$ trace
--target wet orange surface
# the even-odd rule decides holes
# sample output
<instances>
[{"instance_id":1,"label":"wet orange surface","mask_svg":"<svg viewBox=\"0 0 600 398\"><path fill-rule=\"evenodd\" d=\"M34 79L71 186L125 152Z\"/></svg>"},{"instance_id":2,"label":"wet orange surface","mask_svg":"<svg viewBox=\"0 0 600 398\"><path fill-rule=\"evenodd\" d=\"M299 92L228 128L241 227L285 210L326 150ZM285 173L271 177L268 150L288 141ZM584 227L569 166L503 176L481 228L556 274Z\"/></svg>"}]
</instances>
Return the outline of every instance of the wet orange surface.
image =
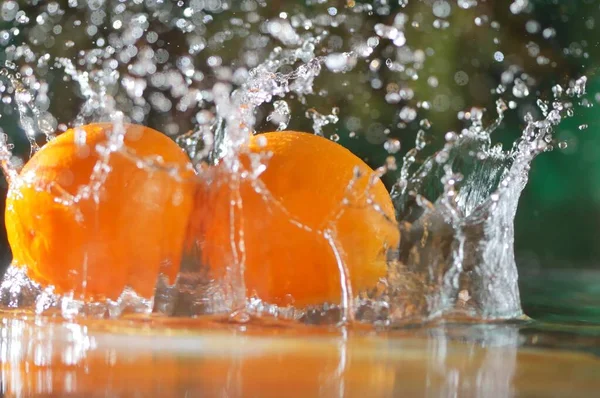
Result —
<instances>
[{"instance_id":1,"label":"wet orange surface","mask_svg":"<svg viewBox=\"0 0 600 398\"><path fill-rule=\"evenodd\" d=\"M398 246L399 232L395 220L395 212L389 193L374 171L364 162L339 144L313 134L287 131L261 134L252 137L247 148L240 156L243 172L233 172L227 162L202 173L196 196L196 205L190 219L188 250L196 248L200 255L192 261L209 267L212 279L225 280L233 264L244 269L244 278L247 294L279 306L293 305L300 308L325 303L340 303L344 290L352 288L355 293L375 288L387 271L387 249ZM267 165L259 174L253 168L259 159ZM258 174L255 178L241 177L249 171Z\"/></svg>"},{"instance_id":2,"label":"wet orange surface","mask_svg":"<svg viewBox=\"0 0 600 398\"><path fill-rule=\"evenodd\" d=\"M152 396L303 397L480 396L484 397L595 396L600 386L600 358L587 353L521 347L525 337L512 325L470 326L459 336L438 328L379 333L367 330L341 330L306 327L292 328L287 325L231 325L203 320L101 321L69 324L30 316L5 314L1 324L1 377L4 396Z\"/></svg>"},{"instance_id":3,"label":"wet orange surface","mask_svg":"<svg viewBox=\"0 0 600 398\"><path fill-rule=\"evenodd\" d=\"M90 301L108 299L116 300L127 285L145 299L152 296L159 271L174 280L179 269L173 265L180 263L186 225L191 211L194 188L190 181L193 175L192 166L186 154L170 139L158 131L139 125L125 125L124 145L128 152L115 152L105 159L97 150L97 145L110 146L109 133L114 127L109 123L99 123L68 130L42 147L21 170L20 179L11 182L6 203L5 225L15 264L26 267L30 278L44 286L53 285L57 293L72 292L76 297ZM145 160L161 158L160 165L179 169L176 173L157 168L141 167L133 155ZM103 180L93 174L102 158L110 171ZM89 187L101 182L101 188L94 194L78 196L85 185Z\"/></svg>"}]
</instances>

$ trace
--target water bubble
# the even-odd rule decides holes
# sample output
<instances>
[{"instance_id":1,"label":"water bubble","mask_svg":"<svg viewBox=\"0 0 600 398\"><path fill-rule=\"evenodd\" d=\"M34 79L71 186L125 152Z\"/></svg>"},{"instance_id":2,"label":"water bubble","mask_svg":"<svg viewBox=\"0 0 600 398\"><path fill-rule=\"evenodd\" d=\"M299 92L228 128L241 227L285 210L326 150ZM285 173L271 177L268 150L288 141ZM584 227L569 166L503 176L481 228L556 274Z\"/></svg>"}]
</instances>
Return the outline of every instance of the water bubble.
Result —
<instances>
[{"instance_id":1,"label":"water bubble","mask_svg":"<svg viewBox=\"0 0 600 398\"><path fill-rule=\"evenodd\" d=\"M590 17L586 20L585 25L587 29L593 30L595 27L595 21L594 17Z\"/></svg>"},{"instance_id":2,"label":"water bubble","mask_svg":"<svg viewBox=\"0 0 600 398\"><path fill-rule=\"evenodd\" d=\"M529 94L529 89L525 83L525 82L518 78L517 77L514 81L514 85L512 91L513 95L518 98L523 98L528 96Z\"/></svg>"},{"instance_id":3,"label":"water bubble","mask_svg":"<svg viewBox=\"0 0 600 398\"><path fill-rule=\"evenodd\" d=\"M32 94L30 91L26 90L18 90L15 94L15 100L23 104L27 104L31 102L33 98Z\"/></svg>"},{"instance_id":4,"label":"water bubble","mask_svg":"<svg viewBox=\"0 0 600 398\"><path fill-rule=\"evenodd\" d=\"M526 24L526 29L528 33L533 34L538 33L541 28L541 27L538 21L533 20L529 20Z\"/></svg>"},{"instance_id":5,"label":"water bubble","mask_svg":"<svg viewBox=\"0 0 600 398\"><path fill-rule=\"evenodd\" d=\"M291 115L288 103L283 100L278 100L273 103L274 111L267 116L267 121L270 121L278 125L277 130L281 131L282 130L286 129L290 121Z\"/></svg>"},{"instance_id":6,"label":"water bubble","mask_svg":"<svg viewBox=\"0 0 600 398\"><path fill-rule=\"evenodd\" d=\"M541 99L537 99L536 103L537 105L540 109L543 115L546 116L548 115L548 110L549 108L547 103Z\"/></svg>"},{"instance_id":7,"label":"water bubble","mask_svg":"<svg viewBox=\"0 0 600 398\"><path fill-rule=\"evenodd\" d=\"M424 149L426 147L427 143L425 132L424 130L419 130L416 137L415 142L415 149L420 150Z\"/></svg>"},{"instance_id":8,"label":"water bubble","mask_svg":"<svg viewBox=\"0 0 600 398\"><path fill-rule=\"evenodd\" d=\"M306 117L313 120L313 130L316 135L323 136L323 127L330 124L336 124L339 120L338 114L339 110L338 108L333 108L331 114L325 115L321 114L313 108L310 108L305 114Z\"/></svg>"},{"instance_id":9,"label":"water bubble","mask_svg":"<svg viewBox=\"0 0 600 398\"><path fill-rule=\"evenodd\" d=\"M449 154L448 151L441 150L443 151L438 152L435 158L436 163L441 164L443 164L447 162L449 158Z\"/></svg>"},{"instance_id":10,"label":"water bubble","mask_svg":"<svg viewBox=\"0 0 600 398\"><path fill-rule=\"evenodd\" d=\"M384 147L387 152L391 154L394 154L400 151L401 145L400 141L397 139L389 139L384 143Z\"/></svg>"},{"instance_id":11,"label":"water bubble","mask_svg":"<svg viewBox=\"0 0 600 398\"><path fill-rule=\"evenodd\" d=\"M455 81L457 85L462 86L463 86L467 85L469 81L469 77L467 73L463 71L459 71L455 73L454 78Z\"/></svg>"},{"instance_id":12,"label":"water bubble","mask_svg":"<svg viewBox=\"0 0 600 398\"><path fill-rule=\"evenodd\" d=\"M38 129L40 132L48 137L52 135L55 131L58 124L57 120L55 119L53 115L47 112L44 112L38 115L37 121Z\"/></svg>"},{"instance_id":13,"label":"water bubble","mask_svg":"<svg viewBox=\"0 0 600 398\"><path fill-rule=\"evenodd\" d=\"M545 39L549 39L555 37L556 33L556 31L554 28L550 27L543 30L542 34Z\"/></svg>"},{"instance_id":14,"label":"water bubble","mask_svg":"<svg viewBox=\"0 0 600 398\"><path fill-rule=\"evenodd\" d=\"M342 53L335 53L328 55L325 59L325 64L327 68L333 72L339 72L346 71L352 68L356 63L356 58L348 54Z\"/></svg>"},{"instance_id":15,"label":"water bubble","mask_svg":"<svg viewBox=\"0 0 600 398\"><path fill-rule=\"evenodd\" d=\"M510 11L514 14L519 14L524 11L529 5L529 0L514 0L512 4L510 6Z\"/></svg>"},{"instance_id":16,"label":"water bubble","mask_svg":"<svg viewBox=\"0 0 600 398\"><path fill-rule=\"evenodd\" d=\"M451 24L447 21L442 19L436 19L433 23L433 27L437 29L445 29L449 27L450 25Z\"/></svg>"},{"instance_id":17,"label":"water bubble","mask_svg":"<svg viewBox=\"0 0 600 398\"><path fill-rule=\"evenodd\" d=\"M444 0L437 0L433 3L433 7L432 10L434 15L439 18L447 18L451 13L451 4Z\"/></svg>"},{"instance_id":18,"label":"water bubble","mask_svg":"<svg viewBox=\"0 0 600 398\"><path fill-rule=\"evenodd\" d=\"M288 20L279 18L267 22L266 27L269 34L280 41L284 44L289 45L296 45L300 43L300 36L296 32Z\"/></svg>"},{"instance_id":19,"label":"water bubble","mask_svg":"<svg viewBox=\"0 0 600 398\"><path fill-rule=\"evenodd\" d=\"M482 26L486 23L488 22L488 17L485 15L481 16L479 16L474 19L474 22L476 26Z\"/></svg>"},{"instance_id":20,"label":"water bubble","mask_svg":"<svg viewBox=\"0 0 600 398\"><path fill-rule=\"evenodd\" d=\"M452 132L447 132L444 137L446 142L450 142L448 143L454 142L458 139L458 135L454 132L450 131Z\"/></svg>"},{"instance_id":21,"label":"water bubble","mask_svg":"<svg viewBox=\"0 0 600 398\"><path fill-rule=\"evenodd\" d=\"M574 81L573 80L569 82L569 87L567 90L567 94L570 96L574 96L579 97L583 96L586 92L587 77L586 76L582 76L582 77Z\"/></svg>"},{"instance_id":22,"label":"water bubble","mask_svg":"<svg viewBox=\"0 0 600 398\"><path fill-rule=\"evenodd\" d=\"M397 162L394 156L390 156L386 157L385 165L385 169L391 171L397 170Z\"/></svg>"},{"instance_id":23,"label":"water bubble","mask_svg":"<svg viewBox=\"0 0 600 398\"><path fill-rule=\"evenodd\" d=\"M391 40L396 46L400 47L404 45L406 41L406 39L403 32L395 26L389 26L379 23L374 26L374 28L377 35L384 38Z\"/></svg>"},{"instance_id":24,"label":"water bubble","mask_svg":"<svg viewBox=\"0 0 600 398\"><path fill-rule=\"evenodd\" d=\"M433 88L439 87L438 86L439 83L438 79L434 76L430 76L427 81L428 85Z\"/></svg>"},{"instance_id":25,"label":"water bubble","mask_svg":"<svg viewBox=\"0 0 600 398\"><path fill-rule=\"evenodd\" d=\"M465 9L473 8L474 7L478 5L477 0L458 0L457 4L460 8Z\"/></svg>"},{"instance_id":26,"label":"water bubble","mask_svg":"<svg viewBox=\"0 0 600 398\"><path fill-rule=\"evenodd\" d=\"M386 130L383 125L379 123L372 123L367 129L365 137L368 142L375 145L379 145L385 142L388 138L384 131Z\"/></svg>"},{"instance_id":27,"label":"water bubble","mask_svg":"<svg viewBox=\"0 0 600 398\"><path fill-rule=\"evenodd\" d=\"M553 95L555 99L559 99L561 96L563 92L563 88L560 85L556 84L558 85L554 85L552 88Z\"/></svg>"},{"instance_id":28,"label":"water bubble","mask_svg":"<svg viewBox=\"0 0 600 398\"><path fill-rule=\"evenodd\" d=\"M251 317L249 313L245 310L239 310L230 314L229 318L231 322L239 324L245 324L251 321Z\"/></svg>"},{"instance_id":29,"label":"water bubble","mask_svg":"<svg viewBox=\"0 0 600 398\"><path fill-rule=\"evenodd\" d=\"M413 108L408 106L404 106L400 111L399 116L404 122L410 122L416 119L417 115L417 111Z\"/></svg>"},{"instance_id":30,"label":"water bubble","mask_svg":"<svg viewBox=\"0 0 600 398\"><path fill-rule=\"evenodd\" d=\"M4 21L10 22L11 21L16 17L19 10L19 5L16 1L12 0L8 0L3 2L1 7L0 10L0 15Z\"/></svg>"},{"instance_id":31,"label":"water bubble","mask_svg":"<svg viewBox=\"0 0 600 398\"><path fill-rule=\"evenodd\" d=\"M408 16L404 13L400 12L395 15L393 25L398 28L402 30L409 19Z\"/></svg>"}]
</instances>

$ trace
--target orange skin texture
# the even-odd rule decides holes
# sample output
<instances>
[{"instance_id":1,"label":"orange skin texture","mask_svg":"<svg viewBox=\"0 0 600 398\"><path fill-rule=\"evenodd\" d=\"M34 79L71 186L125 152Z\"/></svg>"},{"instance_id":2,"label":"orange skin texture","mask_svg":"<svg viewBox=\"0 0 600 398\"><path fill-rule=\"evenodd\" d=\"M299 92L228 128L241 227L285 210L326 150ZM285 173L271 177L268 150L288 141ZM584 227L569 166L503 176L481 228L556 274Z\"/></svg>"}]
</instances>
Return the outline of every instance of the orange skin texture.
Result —
<instances>
[{"instance_id":1,"label":"orange skin texture","mask_svg":"<svg viewBox=\"0 0 600 398\"><path fill-rule=\"evenodd\" d=\"M150 170L137 167L136 163L118 151L110 155L109 164L111 170L101 189L98 203L91 197L70 205L57 203L56 198L61 196L61 189L69 195L76 195L80 186L88 184L94 167L99 159L97 144L107 144L107 131L112 127L108 123L84 125L85 145L76 145L76 133L72 128L46 144L22 169L19 180L10 185L5 216L8 237L16 264L27 268L28 275L43 286L53 285L57 293L73 292L76 298L82 298L86 301L117 298L126 286L131 286L141 297L152 297L159 272L163 272L173 281L179 269L187 222L192 209L194 193L193 175L187 155L169 138L157 131L143 126L126 125L125 146L129 152L143 158L160 156L165 166L178 166L181 179L174 178L163 169Z\"/></svg>"},{"instance_id":2,"label":"orange skin texture","mask_svg":"<svg viewBox=\"0 0 600 398\"><path fill-rule=\"evenodd\" d=\"M348 272L354 296L361 291L375 287L380 279L387 274L386 249L397 246L400 238L390 197L383 183L377 178L374 184L369 184L374 171L368 165L345 148L329 140L312 134L295 132L277 132L253 136L240 155L241 171L234 172L224 164L207 169L196 193L196 205L191 219L189 236L200 254L199 263L209 268L212 277L217 280L225 278L228 266L233 269L243 263L246 292L272 304L302 307L325 303L340 303L342 295L339 263L336 257L336 249ZM250 170L251 156L270 154L265 170L257 178L244 176L244 170ZM355 167L363 174L349 190L349 182L353 180ZM344 198L348 199L348 205L341 205ZM376 210L372 203L377 204L380 209ZM230 236L235 236L234 245ZM266 146L260 145L266 139ZM331 239L326 239L329 231Z\"/></svg>"}]
</instances>

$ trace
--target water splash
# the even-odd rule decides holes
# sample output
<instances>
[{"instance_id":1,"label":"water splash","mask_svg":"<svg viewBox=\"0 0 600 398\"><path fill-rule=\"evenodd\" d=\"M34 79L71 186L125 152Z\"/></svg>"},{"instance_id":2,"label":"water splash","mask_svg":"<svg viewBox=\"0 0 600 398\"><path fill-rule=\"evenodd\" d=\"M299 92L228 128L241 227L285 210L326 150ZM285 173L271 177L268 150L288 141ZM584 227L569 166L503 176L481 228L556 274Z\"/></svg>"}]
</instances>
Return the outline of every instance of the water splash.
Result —
<instances>
[{"instance_id":1,"label":"water splash","mask_svg":"<svg viewBox=\"0 0 600 398\"><path fill-rule=\"evenodd\" d=\"M157 124L189 153L201 178L210 179L206 165L221 162L239 178L231 181L233 193L230 222L235 258L225 281L213 281L198 264L184 264L175 287L160 278L154 302L127 290L118 303L99 310L84 309L76 297L58 297L50 290L29 283L22 272L11 267L0 290L1 303L8 306L35 305L40 313L58 307L67 318L82 312L98 316L118 316L124 307L138 303L168 314L187 315L234 312L237 322L248 314L280 316L309 323L359 321L389 324L459 315L480 319L517 318L521 312L513 250L515 212L533 158L561 144L554 141L553 129L575 109L571 99L585 95L585 76L566 87L554 86L552 103L536 101L542 117L526 116L524 132L509 151L491 143L506 111L520 110L520 104L532 98L537 81L521 67L509 64L496 36L502 25L485 14L485 3L467 0L454 4L439 0L430 5L401 1L399 11L384 23L372 16L392 16L392 8L386 1L368 5L347 1L346 8L311 4L305 13L286 11L265 20L269 10L260 2L246 1L237 10L232 2L89 2L71 2L65 7L54 2L27 13L15 2L4 2L2 19L14 25L12 30L0 33L0 44L10 60L0 72L1 96L15 103L20 124L33 154L39 147L38 138L52 139L55 130L65 130L67 123L75 127L91 122L110 121L114 126L106 146L97 149L101 157L87 183L76 194L56 197L69 207L83 200L99 201L99 191L110 172L109 160L116 152L145 168L166 170L177 179L178 171L153 159L139 159L124 146L125 123ZM393 176L397 179L392 193L402 234L401 246L391 253L388 276L371 292L352 292L348 270L338 255L341 301L311 308L279 307L248 295L244 284L244 236L241 228L239 186L243 178L254 180L269 163L260 157L246 175L241 172L237 152L263 122L273 123L279 131L295 125L298 119L308 119L314 133L341 140L342 131L348 130L348 140L360 136L386 150L385 163L375 170L375 177ZM483 109L465 107L443 84L441 76L427 73L427 64L444 52L423 38L435 32L453 27L453 14L471 17L474 29L490 28L493 60L504 68L494 93L499 98L496 121L484 124ZM440 149L432 144L432 125L426 113L456 111L465 128L446 132ZM49 99L50 70L80 97L71 115L57 98ZM0 141L0 159L6 177L16 184L19 166L6 135ZM398 164L403 135L415 126L416 142ZM532 42L527 51L541 67L550 63L539 43ZM457 69L450 80L460 88L478 77ZM534 4L517 0L507 6L513 15L529 13ZM337 254L338 248L332 229L317 230ZM264 199L293 222L297 221L265 191ZM384 123L379 107L393 106L394 121ZM237 58L223 52L236 38L241 42ZM339 79L325 90L323 79ZM337 98L343 88L350 88L350 94ZM544 40L554 35L545 29ZM349 207L341 202L340 212Z\"/></svg>"},{"instance_id":2,"label":"water splash","mask_svg":"<svg viewBox=\"0 0 600 398\"><path fill-rule=\"evenodd\" d=\"M500 100L497 109L499 117L489 128L483 128L480 110L471 110L472 126L459 134L447 133L445 147L430 157L411 175L405 167L393 193L399 218L403 221L403 237L397 273L409 272L417 276L424 292L434 288L420 308L421 316L434 317L447 314L489 319L512 318L522 315L517 281L518 275L513 253L514 233L514 220L520 195L527 182L530 165L535 157L549 149L553 140L553 130L568 113L573 104L569 102L555 102L551 111L545 113L545 118L535 121L530 114L526 116L527 124L520 139L515 142L511 150L503 151L500 145L492 145L492 134L501 123L506 105ZM579 98L585 93L586 77L570 83L567 96ZM416 152L411 152L405 160L405 165L412 166Z\"/></svg>"}]
</instances>

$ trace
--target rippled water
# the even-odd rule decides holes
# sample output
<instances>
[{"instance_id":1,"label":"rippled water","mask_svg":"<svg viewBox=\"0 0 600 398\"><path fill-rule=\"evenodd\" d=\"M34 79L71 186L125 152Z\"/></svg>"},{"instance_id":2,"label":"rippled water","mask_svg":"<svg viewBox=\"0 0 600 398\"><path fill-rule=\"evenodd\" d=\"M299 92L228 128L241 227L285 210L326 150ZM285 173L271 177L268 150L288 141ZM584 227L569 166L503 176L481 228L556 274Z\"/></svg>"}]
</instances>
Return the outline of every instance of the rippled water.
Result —
<instances>
[{"instance_id":1,"label":"rippled water","mask_svg":"<svg viewBox=\"0 0 600 398\"><path fill-rule=\"evenodd\" d=\"M578 325L557 322L537 321L467 324L430 324L426 326L374 333L371 329L359 326L320 328L303 326L295 322L267 319L241 324L217 317L177 318L127 316L118 320L83 320L73 323L25 312L3 312L0 327L1 391L7 396L34 394L104 396L126 396L132 394L179 396L200 394L219 395L302 396L386 396L409 395L445 396L454 395L511 397L516 396L595 396L600 385L597 376L600 369L600 328L599 324ZM578 284L579 291L562 289L561 300L576 300L580 303L596 299L593 292L584 293L584 284L564 274L549 274L546 279ZM562 302L549 299L554 288L550 283L545 290L541 285L524 289L524 297L532 297L531 289L543 294L530 303L546 305L542 312L549 314L561 309ZM525 277L524 286L541 279ZM591 280L599 277L595 274L587 276ZM582 311L578 315L580 319L586 319ZM524 308L535 309L526 302Z\"/></svg>"}]
</instances>

